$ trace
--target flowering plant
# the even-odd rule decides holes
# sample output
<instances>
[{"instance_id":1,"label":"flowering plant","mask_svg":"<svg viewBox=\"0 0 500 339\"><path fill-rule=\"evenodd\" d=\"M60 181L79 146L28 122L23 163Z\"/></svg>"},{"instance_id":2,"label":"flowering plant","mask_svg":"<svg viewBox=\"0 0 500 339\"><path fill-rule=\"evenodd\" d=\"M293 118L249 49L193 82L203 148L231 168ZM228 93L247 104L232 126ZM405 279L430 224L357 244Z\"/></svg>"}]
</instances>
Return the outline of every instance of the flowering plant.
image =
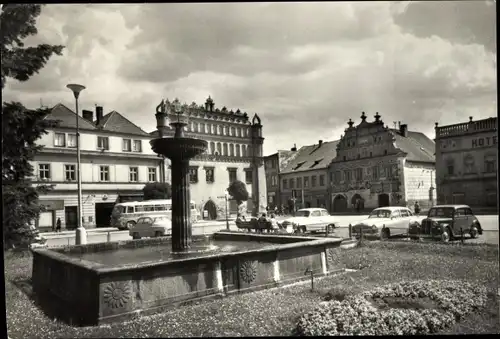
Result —
<instances>
[{"instance_id":1,"label":"flowering plant","mask_svg":"<svg viewBox=\"0 0 500 339\"><path fill-rule=\"evenodd\" d=\"M301 335L414 335L435 333L459 320L476 309L482 307L486 304L487 294L486 288L463 281L432 280L428 281L415 281L403 282L380 287L354 295L349 295L342 301L334 300L325 302L300 318L296 327L296 332ZM392 307L380 309L374 304L373 300L383 300L390 298L398 298L399 300L414 301L425 298L432 301L433 307L418 309Z\"/></svg>"}]
</instances>

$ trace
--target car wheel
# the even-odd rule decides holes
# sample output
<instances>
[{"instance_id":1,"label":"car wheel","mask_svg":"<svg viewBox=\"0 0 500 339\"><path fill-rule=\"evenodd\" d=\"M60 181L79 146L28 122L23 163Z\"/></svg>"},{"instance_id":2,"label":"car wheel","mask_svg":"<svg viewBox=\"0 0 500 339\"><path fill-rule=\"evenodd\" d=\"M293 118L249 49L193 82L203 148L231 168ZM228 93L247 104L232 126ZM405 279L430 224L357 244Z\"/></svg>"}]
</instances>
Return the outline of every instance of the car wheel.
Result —
<instances>
[{"instance_id":1,"label":"car wheel","mask_svg":"<svg viewBox=\"0 0 500 339\"><path fill-rule=\"evenodd\" d=\"M441 235L440 238L442 242L449 242L450 240L450 234L448 229L445 229Z\"/></svg>"},{"instance_id":2,"label":"car wheel","mask_svg":"<svg viewBox=\"0 0 500 339\"><path fill-rule=\"evenodd\" d=\"M133 233L133 237L132 235L133 239L141 239L141 238L138 233Z\"/></svg>"},{"instance_id":3,"label":"car wheel","mask_svg":"<svg viewBox=\"0 0 500 339\"><path fill-rule=\"evenodd\" d=\"M381 240L385 240L389 239L390 235L390 233L389 229L385 228L383 228L381 232L380 238Z\"/></svg>"},{"instance_id":4,"label":"car wheel","mask_svg":"<svg viewBox=\"0 0 500 339\"><path fill-rule=\"evenodd\" d=\"M136 223L134 221L130 221L126 223L126 228L130 230Z\"/></svg>"},{"instance_id":5,"label":"car wheel","mask_svg":"<svg viewBox=\"0 0 500 339\"><path fill-rule=\"evenodd\" d=\"M159 237L163 236L162 232L158 231L155 232L155 237Z\"/></svg>"},{"instance_id":6,"label":"car wheel","mask_svg":"<svg viewBox=\"0 0 500 339\"><path fill-rule=\"evenodd\" d=\"M471 238L473 239L477 238L478 234L478 229L475 226L471 227L471 228L469 233Z\"/></svg>"}]
</instances>

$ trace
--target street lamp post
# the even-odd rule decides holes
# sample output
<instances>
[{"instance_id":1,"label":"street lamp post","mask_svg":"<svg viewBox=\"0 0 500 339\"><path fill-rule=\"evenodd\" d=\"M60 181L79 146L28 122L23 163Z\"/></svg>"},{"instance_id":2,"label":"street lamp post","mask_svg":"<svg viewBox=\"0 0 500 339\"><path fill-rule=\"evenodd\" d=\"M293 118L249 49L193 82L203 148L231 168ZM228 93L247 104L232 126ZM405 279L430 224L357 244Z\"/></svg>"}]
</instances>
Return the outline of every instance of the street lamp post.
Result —
<instances>
[{"instance_id":1,"label":"street lamp post","mask_svg":"<svg viewBox=\"0 0 500 339\"><path fill-rule=\"evenodd\" d=\"M229 232L230 229L228 219L228 194L229 194L227 190L224 192L225 200L225 210L226 224L226 228Z\"/></svg>"},{"instance_id":2,"label":"street lamp post","mask_svg":"<svg viewBox=\"0 0 500 339\"><path fill-rule=\"evenodd\" d=\"M78 101L79 95L81 91L85 89L85 87L81 85L77 84L68 84L67 87L73 92L75 100L76 108L76 137L77 159L77 167L76 171L77 179L78 203L77 218L77 227L75 237L75 244L78 245L87 243L87 236L86 231L82 224L82 200L81 177L81 170L80 147L79 118Z\"/></svg>"}]
</instances>

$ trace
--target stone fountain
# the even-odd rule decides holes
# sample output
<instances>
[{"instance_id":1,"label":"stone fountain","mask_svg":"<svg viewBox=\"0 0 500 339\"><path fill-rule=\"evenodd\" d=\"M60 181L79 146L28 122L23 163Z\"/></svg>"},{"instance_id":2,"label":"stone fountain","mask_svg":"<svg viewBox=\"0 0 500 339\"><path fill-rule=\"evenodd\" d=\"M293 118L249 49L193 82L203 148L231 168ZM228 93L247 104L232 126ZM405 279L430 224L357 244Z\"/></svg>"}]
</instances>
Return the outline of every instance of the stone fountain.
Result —
<instances>
[{"instance_id":1,"label":"stone fountain","mask_svg":"<svg viewBox=\"0 0 500 339\"><path fill-rule=\"evenodd\" d=\"M153 151L158 154L165 156L171 160L172 190L172 252L178 252L182 253L190 250L192 239L192 232L190 199L189 161L197 155L201 154L206 151L208 145L207 141L195 138L189 138L184 136L184 127L188 125L187 118L182 116L183 110L188 108L182 107L178 101L174 103L173 108L162 100L156 109L157 126L160 137L150 141ZM169 125L175 129L174 137L164 137L163 131L166 126L168 114L176 114L178 119L171 121Z\"/></svg>"}]
</instances>

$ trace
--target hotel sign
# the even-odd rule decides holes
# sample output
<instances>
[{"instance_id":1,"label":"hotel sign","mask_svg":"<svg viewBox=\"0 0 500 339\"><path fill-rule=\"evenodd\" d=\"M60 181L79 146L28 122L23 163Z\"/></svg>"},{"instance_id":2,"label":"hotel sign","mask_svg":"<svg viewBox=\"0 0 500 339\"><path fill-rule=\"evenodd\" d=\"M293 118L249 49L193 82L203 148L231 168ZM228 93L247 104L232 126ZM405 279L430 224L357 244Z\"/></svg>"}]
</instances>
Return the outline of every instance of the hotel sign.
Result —
<instances>
[{"instance_id":1,"label":"hotel sign","mask_svg":"<svg viewBox=\"0 0 500 339\"><path fill-rule=\"evenodd\" d=\"M497 136L493 136L489 137L484 137L472 139L472 148L488 146L492 146L497 145Z\"/></svg>"}]
</instances>

